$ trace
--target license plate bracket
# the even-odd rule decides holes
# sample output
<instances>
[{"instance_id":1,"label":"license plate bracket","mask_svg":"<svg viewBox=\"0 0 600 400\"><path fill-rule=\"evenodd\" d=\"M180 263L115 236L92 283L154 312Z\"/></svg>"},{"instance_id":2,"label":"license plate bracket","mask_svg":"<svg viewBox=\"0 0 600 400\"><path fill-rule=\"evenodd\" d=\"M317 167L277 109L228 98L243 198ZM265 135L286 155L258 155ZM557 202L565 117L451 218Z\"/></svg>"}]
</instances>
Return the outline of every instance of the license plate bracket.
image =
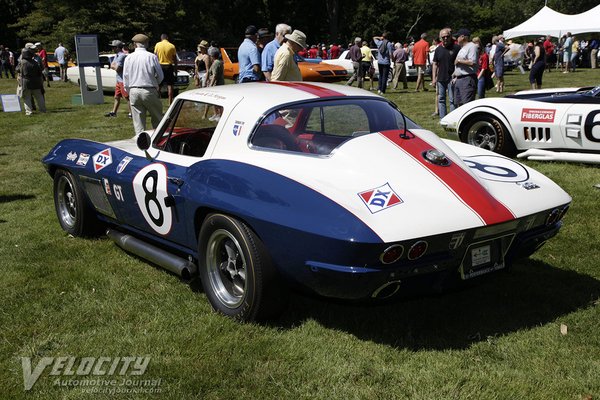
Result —
<instances>
[{"instance_id":1,"label":"license plate bracket","mask_svg":"<svg viewBox=\"0 0 600 400\"><path fill-rule=\"evenodd\" d=\"M459 270L463 280L469 279L501 269L505 268L505 264L502 238L476 243L468 247Z\"/></svg>"}]
</instances>

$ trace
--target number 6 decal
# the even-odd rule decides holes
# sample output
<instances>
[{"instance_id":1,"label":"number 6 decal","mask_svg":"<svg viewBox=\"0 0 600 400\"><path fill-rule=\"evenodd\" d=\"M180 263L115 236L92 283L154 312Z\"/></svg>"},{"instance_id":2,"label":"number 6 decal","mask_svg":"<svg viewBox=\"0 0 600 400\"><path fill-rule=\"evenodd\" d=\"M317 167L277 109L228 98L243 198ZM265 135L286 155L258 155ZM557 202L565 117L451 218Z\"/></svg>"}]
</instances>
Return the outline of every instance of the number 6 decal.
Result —
<instances>
[{"instance_id":1,"label":"number 6 decal","mask_svg":"<svg viewBox=\"0 0 600 400\"><path fill-rule=\"evenodd\" d=\"M167 169L163 164L156 163L147 166L139 171L134 178L133 183L133 187L136 200L144 218L151 228L162 235L168 234L172 226L172 211L165 203L165 199L168 195L167 190Z\"/></svg>"}]
</instances>

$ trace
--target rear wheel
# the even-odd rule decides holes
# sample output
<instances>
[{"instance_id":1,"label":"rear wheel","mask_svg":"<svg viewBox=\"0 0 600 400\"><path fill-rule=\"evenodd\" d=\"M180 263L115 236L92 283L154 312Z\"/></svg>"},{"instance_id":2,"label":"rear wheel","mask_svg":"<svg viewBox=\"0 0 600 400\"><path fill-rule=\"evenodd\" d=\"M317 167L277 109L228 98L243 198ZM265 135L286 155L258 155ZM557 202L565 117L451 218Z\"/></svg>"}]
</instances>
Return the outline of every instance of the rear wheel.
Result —
<instances>
[{"instance_id":1,"label":"rear wheel","mask_svg":"<svg viewBox=\"0 0 600 400\"><path fill-rule=\"evenodd\" d=\"M287 293L280 283L277 273L263 243L249 227L235 218L222 214L210 214L204 222L199 233L199 272L205 294L215 310L225 315L241 321L259 321L277 317L283 310L286 305Z\"/></svg>"},{"instance_id":2,"label":"rear wheel","mask_svg":"<svg viewBox=\"0 0 600 400\"><path fill-rule=\"evenodd\" d=\"M65 170L57 170L54 176L54 196L55 208L59 222L63 230L74 236L97 236L101 230L101 224L96 218L94 210L87 201L84 194L74 176L69 172Z\"/></svg>"},{"instance_id":3,"label":"rear wheel","mask_svg":"<svg viewBox=\"0 0 600 400\"><path fill-rule=\"evenodd\" d=\"M465 126L462 136L463 141L472 145L502 154L506 156L513 156L516 151L513 141L501 122L494 117L487 115L471 119Z\"/></svg>"}]
</instances>

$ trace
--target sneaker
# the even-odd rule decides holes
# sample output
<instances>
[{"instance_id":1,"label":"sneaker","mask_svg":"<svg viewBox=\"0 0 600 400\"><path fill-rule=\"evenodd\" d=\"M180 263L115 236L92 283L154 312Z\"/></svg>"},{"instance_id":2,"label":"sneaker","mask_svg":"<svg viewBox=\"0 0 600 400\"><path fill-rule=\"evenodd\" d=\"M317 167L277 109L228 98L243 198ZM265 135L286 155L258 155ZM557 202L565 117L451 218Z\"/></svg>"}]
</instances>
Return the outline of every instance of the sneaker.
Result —
<instances>
[{"instance_id":1,"label":"sneaker","mask_svg":"<svg viewBox=\"0 0 600 400\"><path fill-rule=\"evenodd\" d=\"M108 112L110 113L106 113L105 116L106 117L115 117L118 115L114 112Z\"/></svg>"},{"instance_id":2,"label":"sneaker","mask_svg":"<svg viewBox=\"0 0 600 400\"><path fill-rule=\"evenodd\" d=\"M128 113L128 118L132 118L132 113Z\"/></svg>"}]
</instances>

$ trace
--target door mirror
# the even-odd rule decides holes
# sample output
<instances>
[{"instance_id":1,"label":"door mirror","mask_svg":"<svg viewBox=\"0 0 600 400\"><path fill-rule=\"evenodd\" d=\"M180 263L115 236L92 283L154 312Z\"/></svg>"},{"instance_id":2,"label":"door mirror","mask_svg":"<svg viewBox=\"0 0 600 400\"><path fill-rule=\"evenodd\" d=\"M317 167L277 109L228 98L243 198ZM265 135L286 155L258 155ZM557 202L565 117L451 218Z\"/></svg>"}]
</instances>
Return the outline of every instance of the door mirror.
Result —
<instances>
[{"instance_id":1,"label":"door mirror","mask_svg":"<svg viewBox=\"0 0 600 400\"><path fill-rule=\"evenodd\" d=\"M149 134L145 131L143 131L138 135L137 140L137 145L140 150L147 150L150 146L151 139Z\"/></svg>"}]
</instances>

